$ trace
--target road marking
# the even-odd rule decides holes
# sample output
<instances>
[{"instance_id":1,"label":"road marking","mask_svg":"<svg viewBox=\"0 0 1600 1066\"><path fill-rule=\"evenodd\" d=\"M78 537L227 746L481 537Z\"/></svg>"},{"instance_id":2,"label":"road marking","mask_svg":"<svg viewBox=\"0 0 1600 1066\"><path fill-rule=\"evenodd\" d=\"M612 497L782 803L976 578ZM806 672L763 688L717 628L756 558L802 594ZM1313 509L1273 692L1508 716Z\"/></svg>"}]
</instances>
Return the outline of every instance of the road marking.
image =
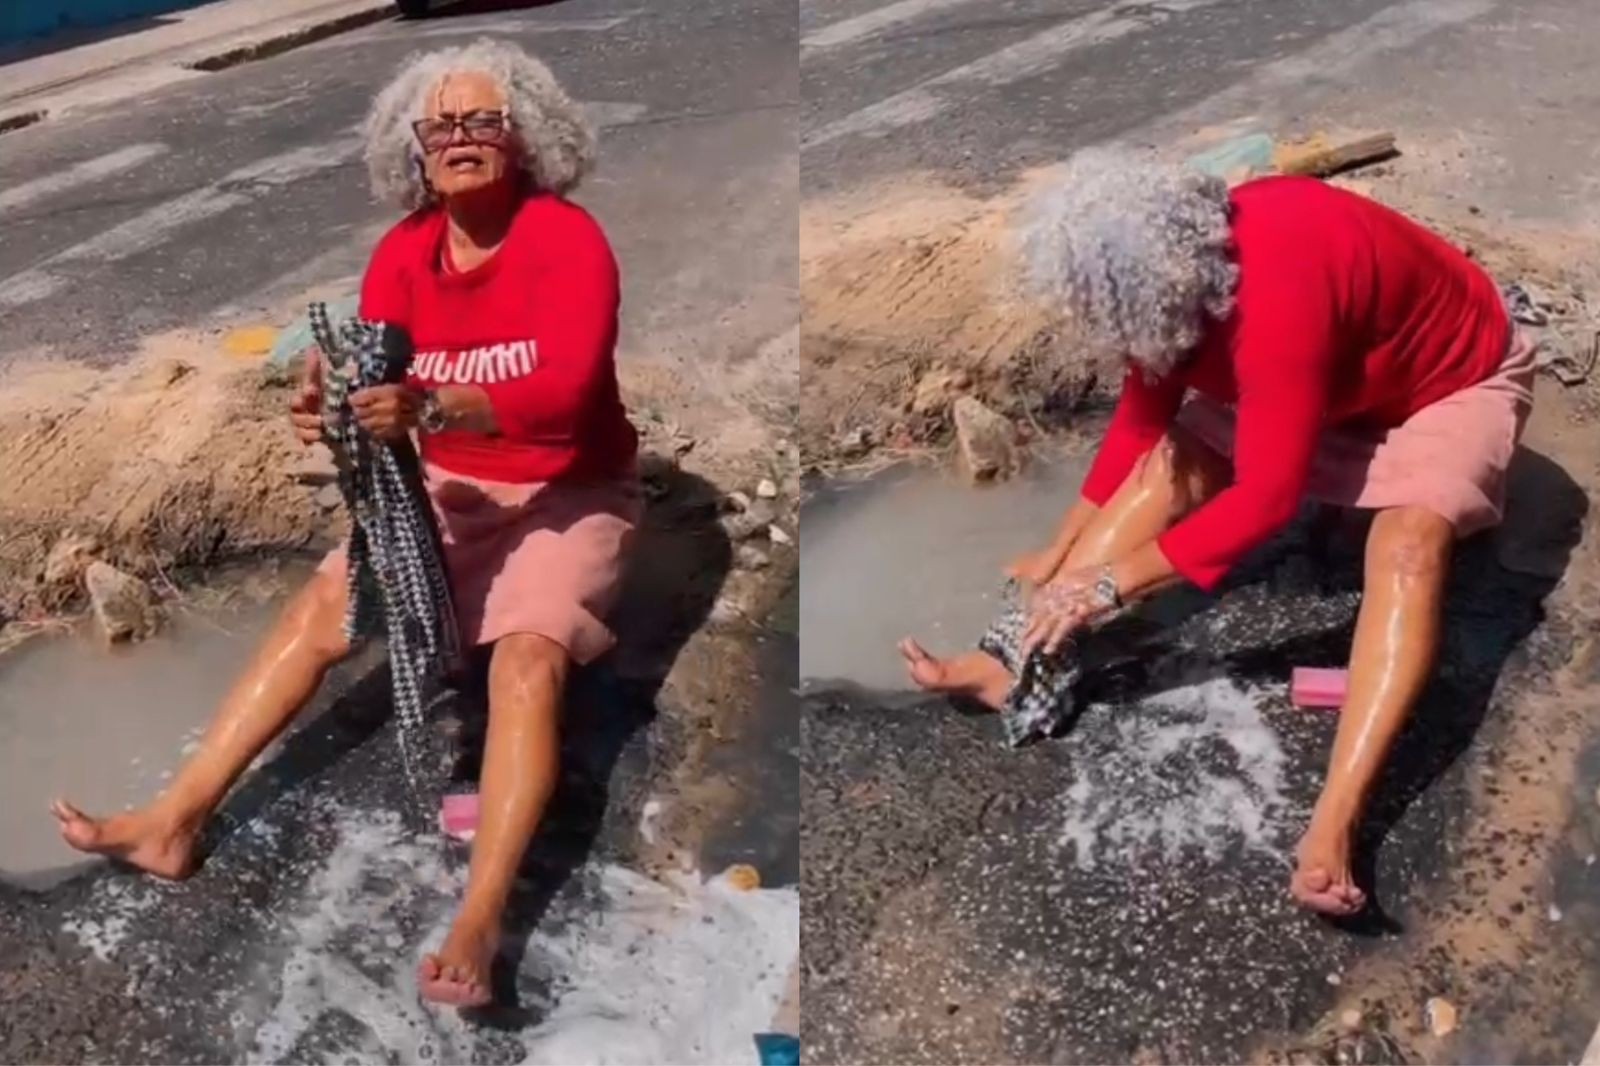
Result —
<instances>
[{"instance_id":1,"label":"road marking","mask_svg":"<svg viewBox=\"0 0 1600 1066\"><path fill-rule=\"evenodd\" d=\"M64 249L34 267L0 281L0 307L12 307L48 298L69 282L54 269L67 264L85 262L112 263L161 244L182 229L248 203L277 188L350 162L363 150L358 132L352 128L330 142L305 146L257 161L230 173L217 182L166 201L93 238Z\"/></svg>"},{"instance_id":2,"label":"road marking","mask_svg":"<svg viewBox=\"0 0 1600 1066\"><path fill-rule=\"evenodd\" d=\"M801 42L802 52L823 50L851 43L878 33L889 27L970 2L974 0L900 0L884 7L826 25L802 37Z\"/></svg>"},{"instance_id":3,"label":"road marking","mask_svg":"<svg viewBox=\"0 0 1600 1066\"><path fill-rule=\"evenodd\" d=\"M802 148L814 148L844 137L863 135L881 137L894 130L930 120L972 92L972 86L999 87L1042 74L1056 67L1063 57L1078 49L1100 45L1163 23L1173 16L1214 4L1222 0L1166 0L1162 3L1126 2L1060 23L1032 36L929 79L832 122L802 137ZM954 89L947 98L939 89Z\"/></svg>"},{"instance_id":4,"label":"road marking","mask_svg":"<svg viewBox=\"0 0 1600 1066\"><path fill-rule=\"evenodd\" d=\"M404 36L408 39L491 34L516 35L570 32L606 32L629 21L635 16L630 13L619 16L531 21L516 19L506 19L471 22L464 20L454 24L447 20L424 29L413 29L405 24L395 24L388 36Z\"/></svg>"},{"instance_id":5,"label":"road marking","mask_svg":"<svg viewBox=\"0 0 1600 1066\"><path fill-rule=\"evenodd\" d=\"M74 165L64 170L0 191L0 213L18 208L45 197L96 181L136 166L167 151L167 146L159 142L133 145Z\"/></svg>"}]
</instances>

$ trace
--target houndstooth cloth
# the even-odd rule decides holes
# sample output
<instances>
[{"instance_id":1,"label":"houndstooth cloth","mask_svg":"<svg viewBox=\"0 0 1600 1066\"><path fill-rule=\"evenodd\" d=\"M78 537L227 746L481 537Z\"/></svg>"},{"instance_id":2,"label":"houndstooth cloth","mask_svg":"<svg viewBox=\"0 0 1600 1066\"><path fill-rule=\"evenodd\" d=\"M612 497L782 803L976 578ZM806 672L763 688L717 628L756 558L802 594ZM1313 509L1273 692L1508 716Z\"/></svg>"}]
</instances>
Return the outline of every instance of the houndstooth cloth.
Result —
<instances>
[{"instance_id":1,"label":"houndstooth cloth","mask_svg":"<svg viewBox=\"0 0 1600 1066\"><path fill-rule=\"evenodd\" d=\"M979 643L978 648L1001 662L1015 678L1001 710L1002 724L1007 745L1014 748L1033 740L1051 735L1063 724L1074 708L1074 688L1082 673L1076 640L1068 639L1054 655L1036 651L1024 663L1021 659L1021 645L1028 618L1020 584L1008 580L1003 591L1004 607Z\"/></svg>"},{"instance_id":2,"label":"houndstooth cloth","mask_svg":"<svg viewBox=\"0 0 1600 1066\"><path fill-rule=\"evenodd\" d=\"M426 738L423 714L425 699L459 663L459 640L437 525L422 477L419 459L408 438L392 443L376 440L357 425L348 396L361 388L403 381L410 358L409 344L391 352L385 342L397 339L384 324L349 318L336 331L329 322L325 304L311 304L309 317L314 338L323 355L323 416L325 440L334 453L342 492L351 517L348 557L348 602L345 633L353 641L386 634L389 646L393 699L407 776L414 788Z\"/></svg>"}]
</instances>

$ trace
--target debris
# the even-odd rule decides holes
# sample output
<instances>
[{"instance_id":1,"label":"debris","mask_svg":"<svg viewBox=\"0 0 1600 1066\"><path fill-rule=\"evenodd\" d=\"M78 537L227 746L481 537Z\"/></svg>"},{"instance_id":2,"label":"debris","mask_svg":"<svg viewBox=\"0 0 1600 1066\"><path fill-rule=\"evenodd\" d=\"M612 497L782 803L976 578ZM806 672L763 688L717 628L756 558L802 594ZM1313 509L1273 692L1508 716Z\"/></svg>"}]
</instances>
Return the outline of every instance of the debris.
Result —
<instances>
[{"instance_id":1,"label":"debris","mask_svg":"<svg viewBox=\"0 0 1600 1066\"><path fill-rule=\"evenodd\" d=\"M760 887L761 881L758 869L748 864L736 864L727 868L724 872L723 877L730 886L740 891L754 891Z\"/></svg>"},{"instance_id":2,"label":"debris","mask_svg":"<svg viewBox=\"0 0 1600 1066\"><path fill-rule=\"evenodd\" d=\"M1336 973L1329 973L1326 977L1327 983L1332 986L1337 987L1342 984L1342 978L1340 974Z\"/></svg>"},{"instance_id":3,"label":"debris","mask_svg":"<svg viewBox=\"0 0 1600 1066\"><path fill-rule=\"evenodd\" d=\"M855 458L865 454L872 446L872 436L866 428L858 428L844 434L839 438L837 447L840 454L847 458Z\"/></svg>"},{"instance_id":4,"label":"debris","mask_svg":"<svg viewBox=\"0 0 1600 1066\"><path fill-rule=\"evenodd\" d=\"M752 502L750 496L741 491L735 491L728 494L725 499L731 510L738 514L749 510Z\"/></svg>"},{"instance_id":5,"label":"debris","mask_svg":"<svg viewBox=\"0 0 1600 1066\"><path fill-rule=\"evenodd\" d=\"M458 841L469 842L474 838L479 818L479 797L477 793L448 794L442 797L439 818L440 829L443 834Z\"/></svg>"},{"instance_id":6,"label":"debris","mask_svg":"<svg viewBox=\"0 0 1600 1066\"><path fill-rule=\"evenodd\" d=\"M331 454L326 448L318 447L307 451L299 463L293 468L291 475L296 482L305 485L321 486L337 483L338 471Z\"/></svg>"},{"instance_id":7,"label":"debris","mask_svg":"<svg viewBox=\"0 0 1600 1066\"><path fill-rule=\"evenodd\" d=\"M98 559L88 565L84 574L84 585L91 600L95 616L109 641L118 642L143 639L153 633L159 625L159 615L155 595L145 582Z\"/></svg>"},{"instance_id":8,"label":"debris","mask_svg":"<svg viewBox=\"0 0 1600 1066\"><path fill-rule=\"evenodd\" d=\"M769 478L760 480L755 491L758 498L770 500L776 498L779 494L778 487L774 481Z\"/></svg>"},{"instance_id":9,"label":"debris","mask_svg":"<svg viewBox=\"0 0 1600 1066\"><path fill-rule=\"evenodd\" d=\"M1548 909L1548 917L1551 922L1560 922L1563 917L1563 912L1556 904L1552 903Z\"/></svg>"},{"instance_id":10,"label":"debris","mask_svg":"<svg viewBox=\"0 0 1600 1066\"><path fill-rule=\"evenodd\" d=\"M1426 1004L1426 1012L1430 1029L1434 1036L1443 1037L1454 1031L1457 1027L1458 1015L1456 1008L1447 1000L1440 997L1429 998Z\"/></svg>"},{"instance_id":11,"label":"debris","mask_svg":"<svg viewBox=\"0 0 1600 1066\"><path fill-rule=\"evenodd\" d=\"M911 409L914 414L926 416L945 412L962 392L971 386L970 375L964 370L939 367L932 370L923 375L917 385L912 398Z\"/></svg>"},{"instance_id":12,"label":"debris","mask_svg":"<svg viewBox=\"0 0 1600 1066\"><path fill-rule=\"evenodd\" d=\"M85 570L93 561L99 545L92 537L70 532L60 537L50 551L44 563L43 580L48 585L75 585L83 578Z\"/></svg>"},{"instance_id":13,"label":"debris","mask_svg":"<svg viewBox=\"0 0 1600 1066\"><path fill-rule=\"evenodd\" d=\"M223 338L222 347L228 354L243 357L255 357L266 355L272 351L279 331L274 327L265 325L232 329Z\"/></svg>"},{"instance_id":14,"label":"debris","mask_svg":"<svg viewBox=\"0 0 1600 1066\"><path fill-rule=\"evenodd\" d=\"M1278 174L1324 177L1358 166L1391 158L1396 154L1395 134L1387 132L1348 137L1337 141L1320 132L1300 141L1277 144L1272 150L1272 163Z\"/></svg>"},{"instance_id":15,"label":"debris","mask_svg":"<svg viewBox=\"0 0 1600 1066\"><path fill-rule=\"evenodd\" d=\"M777 509L770 501L757 500L749 503L746 509L738 513L724 517L721 524L729 539L735 542L742 542L759 534L774 522L778 516Z\"/></svg>"},{"instance_id":16,"label":"debris","mask_svg":"<svg viewBox=\"0 0 1600 1066\"><path fill-rule=\"evenodd\" d=\"M302 354L316 346L311 327L309 314L302 314L289 325L278 333L272 345L268 360L268 367L280 373L287 370ZM343 321L354 317L357 313L359 300L358 296L352 295L327 303L327 314L336 331Z\"/></svg>"},{"instance_id":17,"label":"debris","mask_svg":"<svg viewBox=\"0 0 1600 1066\"><path fill-rule=\"evenodd\" d=\"M1351 1008L1342 1012L1339 1019L1340 1026L1347 1031L1359 1030L1363 1023L1363 1014L1359 1009Z\"/></svg>"},{"instance_id":18,"label":"debris","mask_svg":"<svg viewBox=\"0 0 1600 1066\"><path fill-rule=\"evenodd\" d=\"M760 1066L798 1066L801 1060L799 1039L793 1035L774 1033L759 1033L754 1036Z\"/></svg>"},{"instance_id":19,"label":"debris","mask_svg":"<svg viewBox=\"0 0 1600 1066\"><path fill-rule=\"evenodd\" d=\"M1338 709L1342 706L1345 699L1348 682L1348 671L1344 669L1328 668L1295 667L1292 671L1290 689L1291 702L1297 707L1310 708Z\"/></svg>"},{"instance_id":20,"label":"debris","mask_svg":"<svg viewBox=\"0 0 1600 1066\"><path fill-rule=\"evenodd\" d=\"M794 543L792 535L788 533L780 527L776 525L771 525L768 529L768 537L773 542L782 545L791 545Z\"/></svg>"},{"instance_id":21,"label":"debris","mask_svg":"<svg viewBox=\"0 0 1600 1066\"><path fill-rule=\"evenodd\" d=\"M963 396L954 401L953 412L958 443L969 475L975 482L1007 477L1015 471L1018 461L1014 428L1009 421L971 396Z\"/></svg>"},{"instance_id":22,"label":"debris","mask_svg":"<svg viewBox=\"0 0 1600 1066\"><path fill-rule=\"evenodd\" d=\"M735 554L735 566L741 570L754 571L766 569L771 563L770 557L764 552L752 545L744 544L739 546Z\"/></svg>"},{"instance_id":23,"label":"debris","mask_svg":"<svg viewBox=\"0 0 1600 1066\"><path fill-rule=\"evenodd\" d=\"M1570 299L1562 299L1531 281L1525 279L1505 286L1504 293L1512 319L1521 326L1528 327L1534 341L1536 366L1567 387L1585 383L1593 373L1600 358L1600 324L1590 312L1581 294L1573 292Z\"/></svg>"},{"instance_id":24,"label":"debris","mask_svg":"<svg viewBox=\"0 0 1600 1066\"><path fill-rule=\"evenodd\" d=\"M1225 179L1231 184L1272 170L1273 140L1268 134L1257 132L1232 138L1190 157L1186 162L1189 167Z\"/></svg>"}]
</instances>

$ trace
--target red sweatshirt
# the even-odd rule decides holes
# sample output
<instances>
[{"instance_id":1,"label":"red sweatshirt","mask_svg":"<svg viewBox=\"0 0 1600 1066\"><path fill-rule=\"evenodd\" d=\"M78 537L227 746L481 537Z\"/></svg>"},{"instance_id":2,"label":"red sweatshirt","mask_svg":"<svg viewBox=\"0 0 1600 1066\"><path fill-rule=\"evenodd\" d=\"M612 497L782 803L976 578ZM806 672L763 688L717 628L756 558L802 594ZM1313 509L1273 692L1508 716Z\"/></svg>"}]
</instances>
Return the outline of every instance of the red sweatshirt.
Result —
<instances>
[{"instance_id":1,"label":"red sweatshirt","mask_svg":"<svg viewBox=\"0 0 1600 1066\"><path fill-rule=\"evenodd\" d=\"M620 400L614 360L620 296L617 266L602 228L582 208L550 195L535 195L523 201L502 246L483 264L460 274L447 264L446 215L437 208L412 214L388 232L375 250L362 286L360 316L401 325L410 332L416 351L410 381L420 387L471 384L486 390L500 431L496 437L462 430L420 435L423 458L451 472L495 481L521 483L569 478L604 478L626 474L633 461L638 441Z\"/></svg>"},{"instance_id":2,"label":"red sweatshirt","mask_svg":"<svg viewBox=\"0 0 1600 1066\"><path fill-rule=\"evenodd\" d=\"M1232 231L1240 273L1236 311L1213 327L1186 363L1157 382L1132 369L1082 494L1102 506L1168 428L1188 389L1236 406L1235 483L1159 538L1159 548L1180 574L1204 589L1213 588L1236 561L1292 519L1304 492L1319 432L1336 424L1392 428L1426 405L1493 375L1504 358L1510 326L1500 293L1488 275L1446 241L1386 207L1313 179L1269 178L1240 185L1232 194Z\"/></svg>"}]
</instances>

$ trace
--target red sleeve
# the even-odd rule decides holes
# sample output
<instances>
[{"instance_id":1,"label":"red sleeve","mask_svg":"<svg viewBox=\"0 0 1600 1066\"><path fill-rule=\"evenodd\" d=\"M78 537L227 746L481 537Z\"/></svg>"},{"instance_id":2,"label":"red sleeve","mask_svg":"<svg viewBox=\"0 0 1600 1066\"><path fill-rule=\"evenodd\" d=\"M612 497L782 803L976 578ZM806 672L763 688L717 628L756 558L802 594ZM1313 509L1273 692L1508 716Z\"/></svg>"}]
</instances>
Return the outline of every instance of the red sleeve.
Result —
<instances>
[{"instance_id":1,"label":"red sleeve","mask_svg":"<svg viewBox=\"0 0 1600 1066\"><path fill-rule=\"evenodd\" d=\"M1124 482L1136 462L1153 448L1167 430L1180 405L1186 390L1180 374L1174 373L1153 381L1135 368L1130 368L1125 378L1118 404L1081 491L1083 497L1097 506L1103 506Z\"/></svg>"},{"instance_id":2,"label":"red sleeve","mask_svg":"<svg viewBox=\"0 0 1600 1066\"><path fill-rule=\"evenodd\" d=\"M1162 536L1157 544L1178 572L1203 589L1213 589L1233 565L1293 519L1305 490L1314 453L1325 417L1336 348L1332 280L1282 270L1247 279L1248 291L1241 287L1238 330L1235 337L1234 364L1238 395L1234 445L1234 483Z\"/></svg>"},{"instance_id":3,"label":"red sleeve","mask_svg":"<svg viewBox=\"0 0 1600 1066\"><path fill-rule=\"evenodd\" d=\"M409 267L406 253L408 220L390 230L379 242L372 255L362 281L358 314L362 319L387 322L408 328L410 317L410 286L407 274Z\"/></svg>"},{"instance_id":4,"label":"red sleeve","mask_svg":"<svg viewBox=\"0 0 1600 1066\"><path fill-rule=\"evenodd\" d=\"M578 437L581 421L596 394L614 374L614 355L620 300L619 272L613 253L597 224L584 215L581 223L548 244L549 254L541 255L530 279L535 364L531 373L487 389L500 433L513 441Z\"/></svg>"}]
</instances>

